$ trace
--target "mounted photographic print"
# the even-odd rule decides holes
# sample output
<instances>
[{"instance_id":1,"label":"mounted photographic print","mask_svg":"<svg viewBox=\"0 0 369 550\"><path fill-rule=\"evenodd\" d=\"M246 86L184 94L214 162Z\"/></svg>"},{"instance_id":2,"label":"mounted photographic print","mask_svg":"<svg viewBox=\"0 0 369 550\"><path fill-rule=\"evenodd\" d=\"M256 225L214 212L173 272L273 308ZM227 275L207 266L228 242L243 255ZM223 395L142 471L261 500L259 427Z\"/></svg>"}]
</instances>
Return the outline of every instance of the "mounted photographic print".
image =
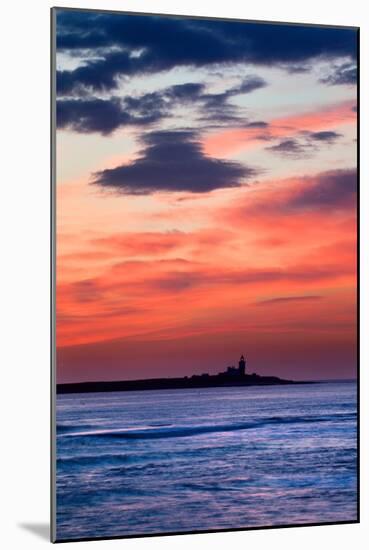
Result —
<instances>
[{"instance_id":1,"label":"mounted photographic print","mask_svg":"<svg viewBox=\"0 0 369 550\"><path fill-rule=\"evenodd\" d=\"M56 8L52 9L52 541L64 541L358 522L357 377L357 248L358 28Z\"/></svg>"}]
</instances>

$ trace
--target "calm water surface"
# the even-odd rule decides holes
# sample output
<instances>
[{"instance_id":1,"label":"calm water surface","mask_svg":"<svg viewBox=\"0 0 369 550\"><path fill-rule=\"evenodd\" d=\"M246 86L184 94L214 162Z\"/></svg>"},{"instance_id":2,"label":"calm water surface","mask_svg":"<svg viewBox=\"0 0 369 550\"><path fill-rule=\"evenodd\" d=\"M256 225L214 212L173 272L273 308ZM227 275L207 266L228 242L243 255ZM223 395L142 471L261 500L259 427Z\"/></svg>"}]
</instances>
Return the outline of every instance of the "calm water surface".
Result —
<instances>
[{"instance_id":1,"label":"calm water surface","mask_svg":"<svg viewBox=\"0 0 369 550\"><path fill-rule=\"evenodd\" d=\"M348 382L300 385L241 388L221 388L58 395L57 401L57 540L74 538L220 529L336 521L356 520L356 384Z\"/></svg>"}]
</instances>

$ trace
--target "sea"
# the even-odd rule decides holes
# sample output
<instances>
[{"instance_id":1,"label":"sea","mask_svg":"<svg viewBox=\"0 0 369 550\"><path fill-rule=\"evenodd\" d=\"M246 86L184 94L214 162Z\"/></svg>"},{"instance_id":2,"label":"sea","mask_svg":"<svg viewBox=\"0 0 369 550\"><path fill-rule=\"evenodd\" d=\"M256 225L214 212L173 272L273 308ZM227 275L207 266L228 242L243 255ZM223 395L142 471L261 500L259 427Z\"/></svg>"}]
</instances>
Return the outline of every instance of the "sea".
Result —
<instances>
[{"instance_id":1,"label":"sea","mask_svg":"<svg viewBox=\"0 0 369 550\"><path fill-rule=\"evenodd\" d=\"M183 532L352 521L357 520L356 382L335 382L280 386L238 387L71 394L57 395L57 540Z\"/></svg>"}]
</instances>

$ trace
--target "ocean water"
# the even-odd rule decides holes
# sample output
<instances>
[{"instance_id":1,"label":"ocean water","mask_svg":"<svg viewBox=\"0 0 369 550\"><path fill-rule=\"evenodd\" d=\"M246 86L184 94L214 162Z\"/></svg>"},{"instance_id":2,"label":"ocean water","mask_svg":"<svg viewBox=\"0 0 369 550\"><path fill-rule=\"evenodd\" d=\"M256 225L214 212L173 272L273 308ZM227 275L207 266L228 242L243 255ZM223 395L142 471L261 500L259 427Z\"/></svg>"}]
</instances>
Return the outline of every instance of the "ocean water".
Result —
<instances>
[{"instance_id":1,"label":"ocean water","mask_svg":"<svg viewBox=\"0 0 369 550\"><path fill-rule=\"evenodd\" d=\"M58 395L57 400L57 540L90 537L103 537L294 524L355 520L357 495L356 476L356 383L346 382L283 386L197 389Z\"/></svg>"}]
</instances>

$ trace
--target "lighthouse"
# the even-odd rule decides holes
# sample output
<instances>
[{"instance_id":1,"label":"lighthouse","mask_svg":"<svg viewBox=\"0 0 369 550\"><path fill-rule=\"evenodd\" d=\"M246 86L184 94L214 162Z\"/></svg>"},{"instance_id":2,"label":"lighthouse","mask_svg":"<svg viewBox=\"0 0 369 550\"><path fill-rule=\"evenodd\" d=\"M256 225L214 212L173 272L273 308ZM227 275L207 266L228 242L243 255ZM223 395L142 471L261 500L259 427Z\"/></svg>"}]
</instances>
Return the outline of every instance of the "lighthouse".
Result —
<instances>
[{"instance_id":1,"label":"lighthouse","mask_svg":"<svg viewBox=\"0 0 369 550\"><path fill-rule=\"evenodd\" d=\"M241 357L239 361L239 372L240 376L245 376L245 374L246 364L245 359L243 355L241 355Z\"/></svg>"}]
</instances>

